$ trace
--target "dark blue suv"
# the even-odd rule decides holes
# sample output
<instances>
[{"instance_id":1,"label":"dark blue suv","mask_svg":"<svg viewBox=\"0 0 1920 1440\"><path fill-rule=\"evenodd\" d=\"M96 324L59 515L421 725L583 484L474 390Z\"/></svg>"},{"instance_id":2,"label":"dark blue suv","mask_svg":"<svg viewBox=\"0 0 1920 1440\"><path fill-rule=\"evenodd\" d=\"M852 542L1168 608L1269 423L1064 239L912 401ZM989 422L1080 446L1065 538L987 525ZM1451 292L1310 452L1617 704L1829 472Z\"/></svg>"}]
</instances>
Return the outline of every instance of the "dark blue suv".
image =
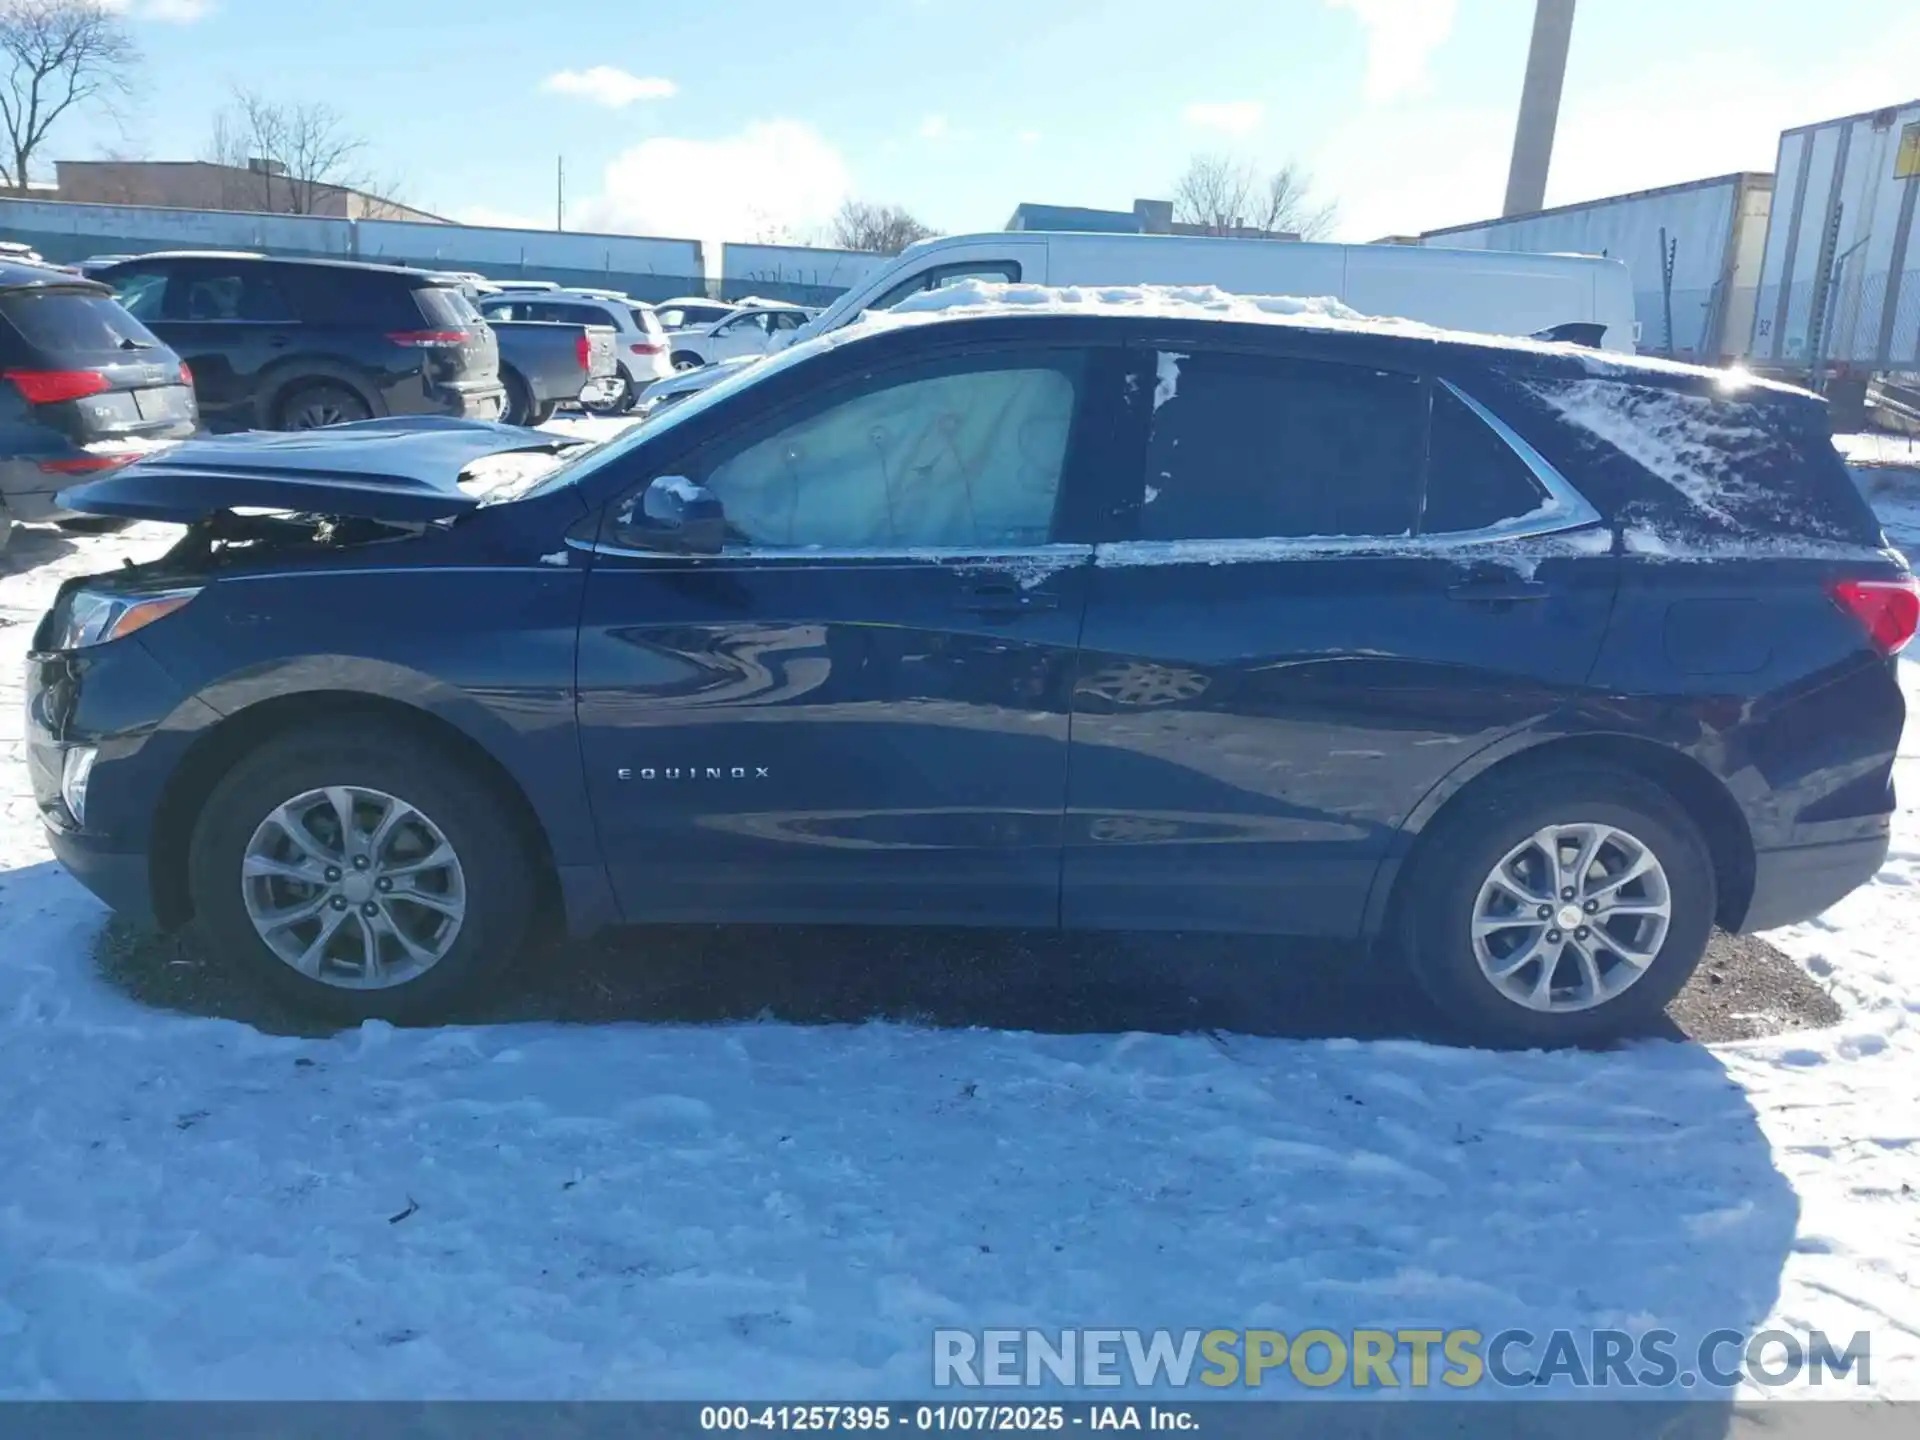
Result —
<instances>
[{"instance_id":1,"label":"dark blue suv","mask_svg":"<svg viewBox=\"0 0 1920 1440\"><path fill-rule=\"evenodd\" d=\"M1388 940L1463 1032L1502 1044L1583 1042L1646 1021L1688 978L1714 925L1755 930L1813 916L1871 876L1885 857L1903 703L1893 668L1920 615L1914 584L1833 452L1820 400L1773 384L1555 346L1480 341L1398 326L1054 311L922 318L803 344L599 448L479 422L410 418L310 434L201 440L65 495L73 509L190 523L163 560L68 584L37 633L30 680L29 763L55 851L120 911L200 927L299 1002L345 1016L431 1017L515 955L547 914L575 932L646 921L860 922L1245 931Z\"/></svg>"}]
</instances>

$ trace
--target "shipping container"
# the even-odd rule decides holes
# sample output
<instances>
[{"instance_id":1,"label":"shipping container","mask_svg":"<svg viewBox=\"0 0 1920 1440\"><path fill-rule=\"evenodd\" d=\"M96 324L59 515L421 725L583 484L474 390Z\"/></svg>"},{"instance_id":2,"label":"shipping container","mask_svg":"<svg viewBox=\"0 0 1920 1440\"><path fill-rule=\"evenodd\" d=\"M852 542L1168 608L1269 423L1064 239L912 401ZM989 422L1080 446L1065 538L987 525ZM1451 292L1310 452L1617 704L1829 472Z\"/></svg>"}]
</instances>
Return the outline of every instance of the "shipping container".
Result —
<instances>
[{"instance_id":1,"label":"shipping container","mask_svg":"<svg viewBox=\"0 0 1920 1440\"><path fill-rule=\"evenodd\" d=\"M1838 374L1920 370L1920 244L1914 240L1916 203L1920 198L1920 100L1809 125L1783 132L1778 149L1777 196L1768 235L1749 357L1755 368Z\"/></svg>"},{"instance_id":2,"label":"shipping container","mask_svg":"<svg viewBox=\"0 0 1920 1440\"><path fill-rule=\"evenodd\" d=\"M1632 276L1639 350L1708 363L1726 363L1744 353L1752 330L1760 267L1772 198L1773 176L1744 172L1427 232L1418 238L1422 245L1546 253L1593 254L1624 262ZM1671 255L1672 272L1669 280L1662 255Z\"/></svg>"}]
</instances>

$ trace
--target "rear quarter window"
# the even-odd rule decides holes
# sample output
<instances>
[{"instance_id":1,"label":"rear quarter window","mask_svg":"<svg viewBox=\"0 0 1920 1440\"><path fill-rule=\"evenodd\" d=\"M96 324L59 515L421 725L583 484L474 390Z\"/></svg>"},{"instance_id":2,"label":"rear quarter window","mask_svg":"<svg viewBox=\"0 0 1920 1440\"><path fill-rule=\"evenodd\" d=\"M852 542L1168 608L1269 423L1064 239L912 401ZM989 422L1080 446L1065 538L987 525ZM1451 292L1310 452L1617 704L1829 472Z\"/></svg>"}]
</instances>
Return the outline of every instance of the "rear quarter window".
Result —
<instances>
[{"instance_id":1,"label":"rear quarter window","mask_svg":"<svg viewBox=\"0 0 1920 1440\"><path fill-rule=\"evenodd\" d=\"M41 293L17 293L0 298L0 313L30 347L53 354L93 354L159 346L160 342L114 298L103 295L56 291Z\"/></svg>"},{"instance_id":2,"label":"rear quarter window","mask_svg":"<svg viewBox=\"0 0 1920 1440\"><path fill-rule=\"evenodd\" d=\"M1624 378L1517 380L1513 398L1528 414L1516 425L1595 504L1624 527L1664 544L1801 537L1877 547L1881 528L1833 446L1825 405L1813 397L1756 388L1722 392L1706 384L1661 385Z\"/></svg>"},{"instance_id":3,"label":"rear quarter window","mask_svg":"<svg viewBox=\"0 0 1920 1440\"><path fill-rule=\"evenodd\" d=\"M428 286L414 289L413 296L422 318L431 325L455 328L477 322L481 317L460 290L443 286Z\"/></svg>"}]
</instances>

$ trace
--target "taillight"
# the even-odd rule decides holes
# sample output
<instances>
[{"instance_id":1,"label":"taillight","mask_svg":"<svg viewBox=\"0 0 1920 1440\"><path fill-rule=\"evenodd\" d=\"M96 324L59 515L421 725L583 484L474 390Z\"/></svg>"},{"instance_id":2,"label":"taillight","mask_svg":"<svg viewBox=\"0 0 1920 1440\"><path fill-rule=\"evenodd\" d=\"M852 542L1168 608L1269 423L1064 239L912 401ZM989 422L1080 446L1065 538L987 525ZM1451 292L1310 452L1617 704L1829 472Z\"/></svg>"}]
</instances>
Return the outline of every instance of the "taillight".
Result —
<instances>
[{"instance_id":1,"label":"taillight","mask_svg":"<svg viewBox=\"0 0 1920 1440\"><path fill-rule=\"evenodd\" d=\"M582 370L590 372L591 347L588 336L584 332L576 337L576 353L577 361Z\"/></svg>"},{"instance_id":2,"label":"taillight","mask_svg":"<svg viewBox=\"0 0 1920 1440\"><path fill-rule=\"evenodd\" d=\"M666 348L663 344L647 342L633 342L630 347L633 353L641 355L658 355Z\"/></svg>"},{"instance_id":3,"label":"taillight","mask_svg":"<svg viewBox=\"0 0 1920 1440\"><path fill-rule=\"evenodd\" d=\"M434 348L463 345L471 339L470 332L463 330L420 330L414 331L389 332L386 337L391 343L410 348Z\"/></svg>"},{"instance_id":4,"label":"taillight","mask_svg":"<svg viewBox=\"0 0 1920 1440\"><path fill-rule=\"evenodd\" d=\"M85 456L37 462L37 468L44 473L65 475L94 473L117 468L129 464L139 456L134 453L108 456Z\"/></svg>"},{"instance_id":5,"label":"taillight","mask_svg":"<svg viewBox=\"0 0 1920 1440\"><path fill-rule=\"evenodd\" d=\"M1898 653L1911 641L1920 625L1920 587L1912 576L1899 580L1838 580L1829 585L1830 596L1863 626L1877 647L1888 655Z\"/></svg>"},{"instance_id":6,"label":"taillight","mask_svg":"<svg viewBox=\"0 0 1920 1440\"><path fill-rule=\"evenodd\" d=\"M26 400L34 404L56 403L101 393L111 388L105 373L88 370L68 370L52 371L9 369L0 374L15 385Z\"/></svg>"},{"instance_id":7,"label":"taillight","mask_svg":"<svg viewBox=\"0 0 1920 1440\"><path fill-rule=\"evenodd\" d=\"M179 382L190 387L193 383L193 376L190 367L186 362L182 361L179 368Z\"/></svg>"}]
</instances>

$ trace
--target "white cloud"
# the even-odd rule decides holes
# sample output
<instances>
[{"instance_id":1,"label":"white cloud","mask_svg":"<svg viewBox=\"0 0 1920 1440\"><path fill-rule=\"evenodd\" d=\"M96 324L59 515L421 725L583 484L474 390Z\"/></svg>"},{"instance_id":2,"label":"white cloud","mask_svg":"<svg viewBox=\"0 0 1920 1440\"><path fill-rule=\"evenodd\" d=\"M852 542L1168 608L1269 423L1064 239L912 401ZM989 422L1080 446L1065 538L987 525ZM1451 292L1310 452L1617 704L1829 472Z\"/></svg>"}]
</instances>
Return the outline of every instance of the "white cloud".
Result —
<instances>
[{"instance_id":1,"label":"white cloud","mask_svg":"<svg viewBox=\"0 0 1920 1440\"><path fill-rule=\"evenodd\" d=\"M563 70L547 77L539 87L545 92L573 96L610 108L623 108L639 101L670 98L677 93L677 85L667 78L637 76L616 67L600 65L584 70Z\"/></svg>"},{"instance_id":2,"label":"white cloud","mask_svg":"<svg viewBox=\"0 0 1920 1440\"><path fill-rule=\"evenodd\" d=\"M131 18L167 23L188 24L201 20L216 9L215 0L103 0L104 8L127 15Z\"/></svg>"},{"instance_id":3,"label":"white cloud","mask_svg":"<svg viewBox=\"0 0 1920 1440\"><path fill-rule=\"evenodd\" d=\"M951 128L947 116L940 114L929 114L922 119L917 132L920 138L931 140L943 139L951 134Z\"/></svg>"},{"instance_id":4,"label":"white cloud","mask_svg":"<svg viewBox=\"0 0 1920 1440\"><path fill-rule=\"evenodd\" d=\"M1219 102L1198 102L1187 106L1182 115L1186 123L1196 128L1212 130L1235 136L1244 136L1258 128L1264 119L1265 107L1262 102L1242 100Z\"/></svg>"},{"instance_id":5,"label":"white cloud","mask_svg":"<svg viewBox=\"0 0 1920 1440\"><path fill-rule=\"evenodd\" d=\"M1450 35L1455 20L1456 0L1327 0L1333 8L1351 10L1366 32L1368 53L1365 92L1368 102L1382 103L1409 95L1423 94L1429 89L1428 58Z\"/></svg>"},{"instance_id":6,"label":"white cloud","mask_svg":"<svg viewBox=\"0 0 1920 1440\"><path fill-rule=\"evenodd\" d=\"M601 193L569 208L569 227L714 240L747 240L776 229L794 233L825 222L850 191L850 176L841 154L811 127L795 120L779 119L750 124L738 135L709 140L658 138L644 141L619 154L606 168Z\"/></svg>"}]
</instances>

